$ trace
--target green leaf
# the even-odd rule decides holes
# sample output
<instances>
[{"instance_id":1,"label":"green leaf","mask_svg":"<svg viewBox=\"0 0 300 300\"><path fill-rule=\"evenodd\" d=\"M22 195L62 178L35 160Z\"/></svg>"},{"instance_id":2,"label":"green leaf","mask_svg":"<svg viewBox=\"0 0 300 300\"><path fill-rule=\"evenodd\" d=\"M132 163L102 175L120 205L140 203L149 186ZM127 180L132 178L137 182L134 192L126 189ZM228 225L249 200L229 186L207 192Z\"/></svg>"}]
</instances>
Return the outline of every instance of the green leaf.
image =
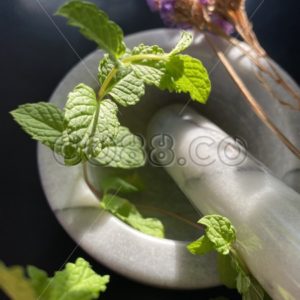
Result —
<instances>
[{"instance_id":1,"label":"green leaf","mask_svg":"<svg viewBox=\"0 0 300 300\"><path fill-rule=\"evenodd\" d=\"M232 259L231 255L226 255L218 254L217 259L217 267L221 282L227 287L232 289L236 288L236 278L237 280L238 273L232 264Z\"/></svg>"},{"instance_id":2,"label":"green leaf","mask_svg":"<svg viewBox=\"0 0 300 300\"><path fill-rule=\"evenodd\" d=\"M59 8L56 14L67 18L70 25L75 26L80 28L80 32L87 38L97 43L98 47L104 50L118 58L125 53L126 48L123 39L123 33L121 28L115 23L108 19L108 17L102 10L98 9L96 5L92 3L76 0L65 4Z\"/></svg>"},{"instance_id":3,"label":"green leaf","mask_svg":"<svg viewBox=\"0 0 300 300\"><path fill-rule=\"evenodd\" d=\"M28 271L33 285L38 295L40 295L42 300L85 300L98 299L100 293L106 291L106 286L109 281L109 276L101 276L95 273L91 268L90 264L82 258L78 258L75 263L67 263L64 270L56 272L53 278L48 278L46 273L34 267L29 267Z\"/></svg>"},{"instance_id":4,"label":"green leaf","mask_svg":"<svg viewBox=\"0 0 300 300\"><path fill-rule=\"evenodd\" d=\"M101 165L125 169L141 167L145 164L145 156L143 146L140 138L133 134L125 127L120 126L117 134L115 138L112 143L108 146L102 149L102 150L96 158L95 156L95 161L101 164Z\"/></svg>"},{"instance_id":5,"label":"green leaf","mask_svg":"<svg viewBox=\"0 0 300 300\"><path fill-rule=\"evenodd\" d=\"M161 83L161 89L167 89L171 92L175 92L182 93L180 92L189 93L192 99L201 103L206 103L208 97L210 93L211 87L209 77L207 71L203 65L198 59L191 57L187 55L177 55L175 56L171 56L169 60L166 64L166 76L163 77Z\"/></svg>"},{"instance_id":6,"label":"green leaf","mask_svg":"<svg viewBox=\"0 0 300 300\"><path fill-rule=\"evenodd\" d=\"M256 279L251 276L246 266L240 258L235 250L232 246L236 239L236 232L230 221L226 218L218 215L207 215L199 220L199 223L205 226L205 235L194 242L188 245L188 249L191 253L201 255L205 254L215 249L218 253L217 259L218 263L218 270L221 282L229 288L236 288L243 297L243 300L260 300L267 299L268 295L264 291Z\"/></svg>"},{"instance_id":7,"label":"green leaf","mask_svg":"<svg viewBox=\"0 0 300 300\"><path fill-rule=\"evenodd\" d=\"M248 293L249 289L251 285L251 281L249 276L244 272L241 269L239 273L238 271L238 275L236 281L237 282L236 285L237 289L240 294L244 294Z\"/></svg>"},{"instance_id":8,"label":"green leaf","mask_svg":"<svg viewBox=\"0 0 300 300\"><path fill-rule=\"evenodd\" d=\"M137 103L144 94L145 92L145 88L143 80L139 79L132 70L123 70L127 73L117 76L117 80L112 84L110 89L108 90L108 94L118 103L123 106L133 105Z\"/></svg>"},{"instance_id":9,"label":"green leaf","mask_svg":"<svg viewBox=\"0 0 300 300\"><path fill-rule=\"evenodd\" d=\"M100 85L102 85L109 74L113 69L115 66L114 62L113 61L109 56L108 54L105 54L103 58L100 61L98 69L98 77Z\"/></svg>"},{"instance_id":10,"label":"green leaf","mask_svg":"<svg viewBox=\"0 0 300 300\"><path fill-rule=\"evenodd\" d=\"M131 193L138 192L138 188L127 181L119 177L106 177L102 179L100 184L105 193L109 191L114 191L118 193L122 193L126 194Z\"/></svg>"},{"instance_id":11,"label":"green leaf","mask_svg":"<svg viewBox=\"0 0 300 300\"><path fill-rule=\"evenodd\" d=\"M51 296L48 300L83 300L98 299L100 293L106 291L106 286L109 281L109 276L101 276L95 273L91 268L90 264L82 258L78 258L75 263L67 263L65 269L61 271L56 272L51 284L52 286Z\"/></svg>"},{"instance_id":12,"label":"green leaf","mask_svg":"<svg viewBox=\"0 0 300 300\"><path fill-rule=\"evenodd\" d=\"M118 109L116 104L110 100L97 101L95 91L84 84L80 84L69 94L65 109L65 120L67 128L66 129L68 140L64 142L69 142L71 148L78 152L78 155L83 158L91 158L97 156L104 147L112 143L119 129L119 122L117 116Z\"/></svg>"},{"instance_id":13,"label":"green leaf","mask_svg":"<svg viewBox=\"0 0 300 300\"><path fill-rule=\"evenodd\" d=\"M120 197L116 195L109 194L105 194L101 201L101 207L106 210L110 212L118 218L132 227L146 234L156 237L163 238L164 236L164 228L162 223L158 219L152 218L144 218L139 212L135 206L126 199Z\"/></svg>"},{"instance_id":14,"label":"green leaf","mask_svg":"<svg viewBox=\"0 0 300 300\"><path fill-rule=\"evenodd\" d=\"M226 255L229 253L231 245L236 239L236 232L230 221L225 217L217 215L208 215L200 219L198 223L202 224L202 225L206 226L205 232L207 237L214 245L214 249L221 254Z\"/></svg>"},{"instance_id":15,"label":"green leaf","mask_svg":"<svg viewBox=\"0 0 300 300\"><path fill-rule=\"evenodd\" d=\"M148 84L149 85L153 85L160 88L160 84L162 79L165 75L165 67L158 62L156 61L147 61L149 62L145 62L138 64L134 64L133 63L132 68L136 76L144 81L144 83Z\"/></svg>"},{"instance_id":16,"label":"green leaf","mask_svg":"<svg viewBox=\"0 0 300 300\"><path fill-rule=\"evenodd\" d=\"M169 54L170 55L175 55L180 53L188 48L191 44L193 40L193 34L189 32L185 31L183 31L182 30L180 39L178 43L175 47Z\"/></svg>"},{"instance_id":17,"label":"green leaf","mask_svg":"<svg viewBox=\"0 0 300 300\"><path fill-rule=\"evenodd\" d=\"M198 255L203 255L208 253L214 250L214 244L208 239L206 235L203 236L197 240L191 243L187 246L188 250L193 254Z\"/></svg>"},{"instance_id":18,"label":"green leaf","mask_svg":"<svg viewBox=\"0 0 300 300\"><path fill-rule=\"evenodd\" d=\"M52 286L51 281L48 277L47 273L44 271L33 266L28 266L27 268L27 272L31 282L32 287L34 288L36 295L37 295L39 300L45 300L50 298L51 288Z\"/></svg>"},{"instance_id":19,"label":"green leaf","mask_svg":"<svg viewBox=\"0 0 300 300\"><path fill-rule=\"evenodd\" d=\"M10 299L15 300L36 300L36 295L31 285L29 280L25 277L25 273L23 268L19 266L6 267L1 261L0 264L0 290L3 290L6 295L10 297Z\"/></svg>"},{"instance_id":20,"label":"green leaf","mask_svg":"<svg viewBox=\"0 0 300 300\"><path fill-rule=\"evenodd\" d=\"M118 103L123 106L133 105L137 103L144 94L145 90L144 84L143 80L136 76L135 72L129 67L119 64L117 67L107 54L100 62L98 70L98 76L100 84L102 85L109 74L115 67L117 71L116 74L110 81L105 91L105 95L109 95Z\"/></svg>"},{"instance_id":21,"label":"green leaf","mask_svg":"<svg viewBox=\"0 0 300 300\"><path fill-rule=\"evenodd\" d=\"M164 50L160 47L158 45L154 45L148 46L150 45L141 44L133 48L131 54L132 55L150 54L161 55L165 54Z\"/></svg>"},{"instance_id":22,"label":"green leaf","mask_svg":"<svg viewBox=\"0 0 300 300\"><path fill-rule=\"evenodd\" d=\"M27 133L34 139L39 141L53 150L57 141L61 136L64 128L63 123L63 113L60 109L53 105L48 103L41 102L39 103L29 104L25 104L20 106L16 109L11 112L14 119L23 129Z\"/></svg>"},{"instance_id":23,"label":"green leaf","mask_svg":"<svg viewBox=\"0 0 300 300\"><path fill-rule=\"evenodd\" d=\"M100 276L94 272L88 262L81 258L78 258L75 263L68 263L64 270L56 272L53 278L49 278L46 272L30 265L27 269L29 279L25 277L25 273L23 268L18 266L7 268L4 264L0 263L0 288L13 300L34 300L38 299L43 300L87 300L98 299L100 292L104 292L106 289L106 285L109 281L109 276Z\"/></svg>"},{"instance_id":24,"label":"green leaf","mask_svg":"<svg viewBox=\"0 0 300 300\"><path fill-rule=\"evenodd\" d=\"M166 60L162 58L161 60L157 59L155 60L142 58L144 59L134 60L131 66L136 76L145 82L145 84L152 85L159 87L162 79L165 75L166 70L165 63L166 65ZM142 44L132 49L132 56L137 55L141 56L142 55L153 54L158 56L162 56L165 54L163 49L155 45L153 46L149 46Z\"/></svg>"}]
</instances>

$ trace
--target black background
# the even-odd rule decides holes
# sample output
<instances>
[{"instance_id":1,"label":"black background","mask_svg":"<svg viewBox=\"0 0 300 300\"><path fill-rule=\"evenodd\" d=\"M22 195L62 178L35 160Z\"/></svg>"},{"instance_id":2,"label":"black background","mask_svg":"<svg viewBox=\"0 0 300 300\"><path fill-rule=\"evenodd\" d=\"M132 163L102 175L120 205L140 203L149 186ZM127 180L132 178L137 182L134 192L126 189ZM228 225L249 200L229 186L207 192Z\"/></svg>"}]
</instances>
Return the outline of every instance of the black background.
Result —
<instances>
[{"instance_id":1,"label":"black background","mask_svg":"<svg viewBox=\"0 0 300 300\"><path fill-rule=\"evenodd\" d=\"M67 27L64 19L57 17L49 18L64 0L0 0L0 18L1 102L1 160L0 239L0 259L7 264L35 265L51 273L60 268L67 258L72 261L80 255L90 261L100 274L111 274L111 282L103 299L120 299L120 294L127 299L207 299L218 296L227 296L231 299L240 299L235 293L224 288L185 292L156 289L133 282L105 268L91 258L78 247L69 259L70 254L76 245L63 230L56 220L47 203L39 181L36 158L36 144L27 137L12 120L8 112L24 102L47 101L55 87L70 68L79 61L78 57L62 37L57 28L65 35L79 56L83 57L94 49L95 45L82 37L75 28ZM259 39L270 55L290 73L299 84L300 78L299 58L300 50L298 41L300 30L297 0L248 0L247 7L249 14L253 14L252 20ZM162 26L159 16L150 12L144 0L99 0L95 2L109 14L111 18L120 24L126 34Z\"/></svg>"}]
</instances>

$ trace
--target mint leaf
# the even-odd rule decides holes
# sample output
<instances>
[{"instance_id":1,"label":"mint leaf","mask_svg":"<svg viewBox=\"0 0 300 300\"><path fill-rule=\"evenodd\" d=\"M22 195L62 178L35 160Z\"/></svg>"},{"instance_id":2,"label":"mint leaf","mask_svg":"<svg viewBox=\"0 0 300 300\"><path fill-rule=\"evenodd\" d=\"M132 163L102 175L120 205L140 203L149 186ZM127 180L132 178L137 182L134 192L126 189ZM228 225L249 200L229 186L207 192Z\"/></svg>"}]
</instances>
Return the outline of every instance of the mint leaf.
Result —
<instances>
[{"instance_id":1,"label":"mint leaf","mask_svg":"<svg viewBox=\"0 0 300 300\"><path fill-rule=\"evenodd\" d=\"M270 299L270 297L266 294L264 290L255 278L247 271L245 269L239 262L237 258L238 257L233 257L232 260L232 264L235 269L237 273L236 282L236 287L238 291L242 296L243 300L257 300Z\"/></svg>"},{"instance_id":2,"label":"mint leaf","mask_svg":"<svg viewBox=\"0 0 300 300\"><path fill-rule=\"evenodd\" d=\"M106 289L106 285L109 281L109 276L101 276L95 273L91 268L88 262L81 258L78 258L75 263L68 263L64 270L56 272L53 278L49 278L46 272L30 265L27 269L29 278L25 277L25 272L23 268L19 266L7 267L2 263L0 261L0 288L13 300L36 300L37 298L41 300L85 300L98 299L100 292L104 292Z\"/></svg>"},{"instance_id":3,"label":"mint leaf","mask_svg":"<svg viewBox=\"0 0 300 300\"><path fill-rule=\"evenodd\" d=\"M106 286L109 281L109 276L101 276L95 273L91 268L90 264L82 258L78 258L75 263L67 263L64 270L56 272L53 278L49 278L45 272L33 267L28 268L29 275L31 279L32 284L35 289L37 294L41 300L85 300L98 299L100 293L106 291Z\"/></svg>"},{"instance_id":4,"label":"mint leaf","mask_svg":"<svg viewBox=\"0 0 300 300\"><path fill-rule=\"evenodd\" d=\"M130 132L128 128L120 126L118 132L116 136L110 145L103 148L97 157L95 157L95 161L103 165L112 167L117 168L129 169L130 168L136 168L145 165L145 156L144 152L140 138Z\"/></svg>"},{"instance_id":5,"label":"mint leaf","mask_svg":"<svg viewBox=\"0 0 300 300\"><path fill-rule=\"evenodd\" d=\"M165 65L166 61L161 57L161 60L159 60L159 56L161 56L165 54L163 49L155 45L153 46L149 46L142 44L132 49L132 55L141 58L138 60L134 60L131 66L136 76L142 80L149 85L154 85L159 87L162 79L165 75L166 69ZM146 58L148 54L157 55L158 59L154 60L149 58Z\"/></svg>"},{"instance_id":6,"label":"mint leaf","mask_svg":"<svg viewBox=\"0 0 300 300\"><path fill-rule=\"evenodd\" d=\"M102 11L98 9L96 5L92 3L76 0L65 4L59 8L56 14L65 17L69 20L68 23L69 24L80 28L80 32L87 38L97 43L98 47L102 49L118 58L123 54L124 54L126 49L123 40L123 33L121 28L115 23L108 19L108 16Z\"/></svg>"},{"instance_id":7,"label":"mint leaf","mask_svg":"<svg viewBox=\"0 0 300 300\"><path fill-rule=\"evenodd\" d=\"M133 48L131 52L131 55L135 55L150 54L161 55L165 54L164 50L160 47L158 45L154 45L148 46L150 45L141 44Z\"/></svg>"},{"instance_id":8,"label":"mint leaf","mask_svg":"<svg viewBox=\"0 0 300 300\"><path fill-rule=\"evenodd\" d=\"M140 64L136 63L132 65L132 68L138 78L142 79L145 83L149 85L153 85L160 88L160 84L162 79L165 75L165 66L160 63L161 62L153 61L145 61L140 63Z\"/></svg>"},{"instance_id":9,"label":"mint leaf","mask_svg":"<svg viewBox=\"0 0 300 300\"><path fill-rule=\"evenodd\" d=\"M101 276L95 273L91 268L90 264L82 258L78 258L75 263L67 263L65 269L61 271L56 272L52 282L51 293L49 300L83 300L98 299L100 293L106 291L106 286L109 281L109 276Z\"/></svg>"},{"instance_id":10,"label":"mint leaf","mask_svg":"<svg viewBox=\"0 0 300 300\"><path fill-rule=\"evenodd\" d=\"M240 294L247 294L251 285L251 281L244 271L240 270L238 273L238 275L236 281L236 285L237 289Z\"/></svg>"},{"instance_id":11,"label":"mint leaf","mask_svg":"<svg viewBox=\"0 0 300 300\"><path fill-rule=\"evenodd\" d=\"M197 255L203 255L210 252L214 250L214 244L208 239L206 235L205 235L193 242L188 245L187 248L188 249L190 253Z\"/></svg>"},{"instance_id":12,"label":"mint leaf","mask_svg":"<svg viewBox=\"0 0 300 300\"><path fill-rule=\"evenodd\" d=\"M260 286L256 280L250 275L243 265L239 261L237 256L232 256L232 258L231 262L232 266L236 272L237 276L236 277L236 288L241 295L243 296L243 300L247 300L264 299L264 291Z\"/></svg>"},{"instance_id":13,"label":"mint leaf","mask_svg":"<svg viewBox=\"0 0 300 300\"><path fill-rule=\"evenodd\" d=\"M113 61L109 56L108 54L105 54L103 58L100 61L98 69L98 77L100 85L102 85L109 74L113 69L115 66L114 62Z\"/></svg>"},{"instance_id":14,"label":"mint leaf","mask_svg":"<svg viewBox=\"0 0 300 300\"><path fill-rule=\"evenodd\" d=\"M229 220L225 217L217 215L207 215L199 220L198 224L199 223L206 226L205 233L207 237L213 244L215 250L221 254L226 255L229 253L231 245L236 239L236 233L234 228Z\"/></svg>"},{"instance_id":15,"label":"mint leaf","mask_svg":"<svg viewBox=\"0 0 300 300\"><path fill-rule=\"evenodd\" d=\"M65 109L65 119L68 141L70 148L75 149L81 158L89 158L97 156L105 145L110 145L118 132L119 126L120 125L117 116L118 109L115 103L108 99L100 101L97 101L95 91L84 84L80 84L69 94Z\"/></svg>"},{"instance_id":16,"label":"mint leaf","mask_svg":"<svg viewBox=\"0 0 300 300\"><path fill-rule=\"evenodd\" d=\"M197 222L205 226L205 235L195 241L191 243L187 246L188 250L193 254L197 254L202 255L214 250L218 252L223 255L229 254L230 248L232 244L236 239L236 235L235 230L231 223L227 218L217 215L206 215Z\"/></svg>"},{"instance_id":17,"label":"mint leaf","mask_svg":"<svg viewBox=\"0 0 300 300\"><path fill-rule=\"evenodd\" d=\"M145 90L143 80L139 79L132 70L128 70L128 67L127 70L119 70L119 72L125 72L125 74L117 75L117 79L112 85L108 92L109 95L118 103L123 106L133 105L137 103L144 94Z\"/></svg>"},{"instance_id":18,"label":"mint leaf","mask_svg":"<svg viewBox=\"0 0 300 300\"><path fill-rule=\"evenodd\" d=\"M207 215L199 220L199 223L205 226L205 235L187 246L188 250L193 254L203 255L215 249L218 253L217 259L218 261L218 270L221 282L229 288L236 288L243 298L243 300L264 300L271 299L265 292L257 281L249 272L247 267L238 255L232 244L236 241L236 232L230 221L225 217L218 215Z\"/></svg>"},{"instance_id":19,"label":"mint leaf","mask_svg":"<svg viewBox=\"0 0 300 300\"><path fill-rule=\"evenodd\" d=\"M27 268L27 272L30 279L31 284L39 300L45 300L50 298L51 288L51 281L48 277L47 273L44 271L33 266L28 266Z\"/></svg>"},{"instance_id":20,"label":"mint leaf","mask_svg":"<svg viewBox=\"0 0 300 300\"><path fill-rule=\"evenodd\" d=\"M19 266L6 267L1 261L0 264L0 290L4 290L2 291L13 300L36 300L36 295L31 285L29 280L25 276L25 272L23 268Z\"/></svg>"},{"instance_id":21,"label":"mint leaf","mask_svg":"<svg viewBox=\"0 0 300 300\"><path fill-rule=\"evenodd\" d=\"M232 259L231 255L224 255L218 254L217 259L217 267L221 282L227 287L230 288L236 288L236 281L238 274L237 270L233 267L232 263Z\"/></svg>"},{"instance_id":22,"label":"mint leaf","mask_svg":"<svg viewBox=\"0 0 300 300\"><path fill-rule=\"evenodd\" d=\"M106 177L102 179L100 184L102 189L104 190L104 193L106 193L110 191L114 191L118 193L122 193L126 194L131 193L138 192L138 188L132 184L125 180L119 177Z\"/></svg>"},{"instance_id":23,"label":"mint leaf","mask_svg":"<svg viewBox=\"0 0 300 300\"><path fill-rule=\"evenodd\" d=\"M109 74L115 67L116 73L107 86L104 95L109 95L118 103L123 106L133 105L137 103L144 94L145 90L144 84L143 80L138 77L133 71L131 67L127 67L120 64L117 67L107 54L100 62L98 70L98 76L100 84L102 85Z\"/></svg>"},{"instance_id":24,"label":"mint leaf","mask_svg":"<svg viewBox=\"0 0 300 300\"><path fill-rule=\"evenodd\" d=\"M139 212L135 206L126 199L120 197L116 195L109 194L105 194L100 203L101 207L106 210L110 212L118 218L132 227L146 234L156 237L163 238L164 236L164 228L162 224L158 219L152 218L144 218Z\"/></svg>"},{"instance_id":25,"label":"mint leaf","mask_svg":"<svg viewBox=\"0 0 300 300\"><path fill-rule=\"evenodd\" d=\"M180 53L188 48L191 44L193 40L193 36L192 33L185 31L183 31L182 30L180 39L178 43L175 47L169 54L170 55L175 55Z\"/></svg>"},{"instance_id":26,"label":"mint leaf","mask_svg":"<svg viewBox=\"0 0 300 300\"><path fill-rule=\"evenodd\" d=\"M54 105L42 102L31 104L25 104L20 106L16 109L11 112L14 119L23 129L27 133L34 139L39 141L52 149L54 149L56 141L61 137L64 128L63 123L63 112L58 108Z\"/></svg>"},{"instance_id":27,"label":"mint leaf","mask_svg":"<svg viewBox=\"0 0 300 300\"><path fill-rule=\"evenodd\" d=\"M163 77L161 84L161 88L167 89L171 92L185 93L189 93L192 99L201 103L206 103L208 97L210 93L211 87L209 77L207 71L200 61L194 58L187 55L177 55L175 56L171 56L169 60L166 64L166 76Z\"/></svg>"}]
</instances>

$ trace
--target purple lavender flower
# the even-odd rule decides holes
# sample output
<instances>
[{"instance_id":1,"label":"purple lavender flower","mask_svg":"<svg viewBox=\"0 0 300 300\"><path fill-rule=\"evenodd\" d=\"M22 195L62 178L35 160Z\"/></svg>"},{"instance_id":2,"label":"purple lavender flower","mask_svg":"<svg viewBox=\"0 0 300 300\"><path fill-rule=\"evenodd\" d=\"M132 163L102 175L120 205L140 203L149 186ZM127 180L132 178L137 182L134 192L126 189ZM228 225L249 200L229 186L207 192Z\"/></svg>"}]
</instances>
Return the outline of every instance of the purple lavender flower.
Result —
<instances>
[{"instance_id":1,"label":"purple lavender flower","mask_svg":"<svg viewBox=\"0 0 300 300\"><path fill-rule=\"evenodd\" d=\"M159 6L159 1L157 0L147 0L147 3L151 10L152 11L154 12L159 11L160 7Z\"/></svg>"},{"instance_id":2,"label":"purple lavender flower","mask_svg":"<svg viewBox=\"0 0 300 300\"><path fill-rule=\"evenodd\" d=\"M209 4L209 0L199 0L199 3L202 5L208 5Z\"/></svg>"},{"instance_id":3,"label":"purple lavender flower","mask_svg":"<svg viewBox=\"0 0 300 300\"><path fill-rule=\"evenodd\" d=\"M221 15L216 14L212 14L211 17L212 22L220 27L227 35L231 35L234 31L234 27L233 24L232 24L220 16Z\"/></svg>"},{"instance_id":4,"label":"purple lavender flower","mask_svg":"<svg viewBox=\"0 0 300 300\"><path fill-rule=\"evenodd\" d=\"M162 19L164 23L167 27L171 27L185 29L189 29L193 26L187 23L178 23L175 19L175 8L176 0L147 0L147 2L149 6L152 11L159 11L161 19ZM181 1L183 0L179 0L177 1Z\"/></svg>"},{"instance_id":5,"label":"purple lavender flower","mask_svg":"<svg viewBox=\"0 0 300 300\"><path fill-rule=\"evenodd\" d=\"M162 19L166 26L172 27L176 26L173 20L174 10L174 8L176 0L161 0L160 15Z\"/></svg>"}]
</instances>

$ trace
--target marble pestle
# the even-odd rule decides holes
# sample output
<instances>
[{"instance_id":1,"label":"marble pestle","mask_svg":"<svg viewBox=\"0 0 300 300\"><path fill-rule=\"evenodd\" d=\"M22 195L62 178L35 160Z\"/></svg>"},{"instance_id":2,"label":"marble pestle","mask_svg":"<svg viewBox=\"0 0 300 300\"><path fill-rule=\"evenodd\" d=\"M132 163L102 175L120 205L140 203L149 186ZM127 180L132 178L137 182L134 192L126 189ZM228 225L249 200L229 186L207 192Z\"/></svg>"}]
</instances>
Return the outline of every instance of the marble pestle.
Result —
<instances>
[{"instance_id":1,"label":"marble pestle","mask_svg":"<svg viewBox=\"0 0 300 300\"><path fill-rule=\"evenodd\" d=\"M237 239L236 246L239 253L251 271L273 299L291 299L300 299L300 195L271 174L269 170L249 154L242 145L231 138L218 127L191 108L183 109L182 105L173 105L162 109L152 119L148 129L148 140L151 146L150 157L153 163L162 165L192 203L197 211L202 214L220 214L230 218L237 231Z\"/></svg>"}]
</instances>

